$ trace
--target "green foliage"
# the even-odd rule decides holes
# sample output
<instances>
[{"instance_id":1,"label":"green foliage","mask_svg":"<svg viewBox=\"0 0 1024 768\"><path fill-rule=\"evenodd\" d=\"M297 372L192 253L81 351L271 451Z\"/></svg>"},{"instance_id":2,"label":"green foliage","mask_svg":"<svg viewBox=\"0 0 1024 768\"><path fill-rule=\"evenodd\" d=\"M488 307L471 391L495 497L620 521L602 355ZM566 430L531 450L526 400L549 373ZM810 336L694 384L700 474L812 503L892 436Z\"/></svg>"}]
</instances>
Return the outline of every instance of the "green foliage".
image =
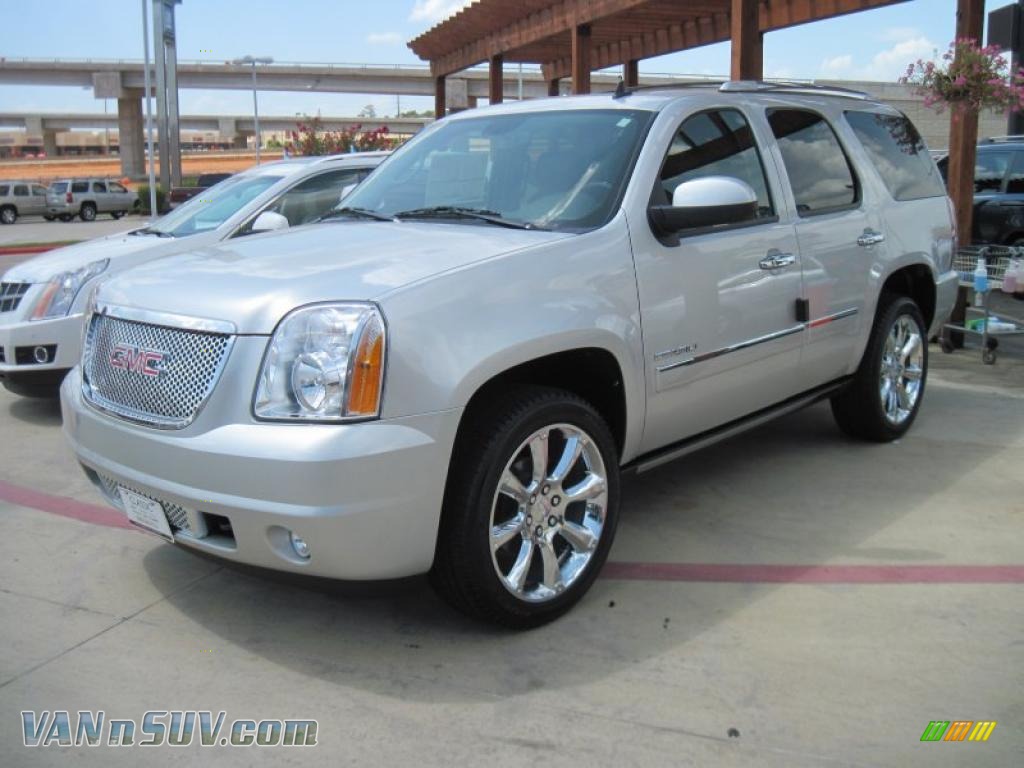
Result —
<instances>
[{"instance_id":1,"label":"green foliage","mask_svg":"<svg viewBox=\"0 0 1024 768\"><path fill-rule=\"evenodd\" d=\"M151 215L150 206L150 190L148 184L142 184L137 189L140 205L139 212L145 215ZM166 213L169 209L166 192L162 187L157 186L156 191L157 209L160 214Z\"/></svg>"}]
</instances>

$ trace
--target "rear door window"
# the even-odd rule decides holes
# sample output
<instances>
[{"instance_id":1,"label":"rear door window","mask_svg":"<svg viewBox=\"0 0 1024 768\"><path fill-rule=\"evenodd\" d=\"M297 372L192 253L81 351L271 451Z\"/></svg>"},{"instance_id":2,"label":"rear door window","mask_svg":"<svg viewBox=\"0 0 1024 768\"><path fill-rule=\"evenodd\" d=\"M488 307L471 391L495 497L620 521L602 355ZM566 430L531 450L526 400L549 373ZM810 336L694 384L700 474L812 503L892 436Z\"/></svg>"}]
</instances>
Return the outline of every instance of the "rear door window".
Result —
<instances>
[{"instance_id":1,"label":"rear door window","mask_svg":"<svg viewBox=\"0 0 1024 768\"><path fill-rule=\"evenodd\" d=\"M0 185L0 196L5 196L9 194L10 187L7 185Z\"/></svg>"},{"instance_id":2,"label":"rear door window","mask_svg":"<svg viewBox=\"0 0 1024 768\"><path fill-rule=\"evenodd\" d=\"M894 199L902 201L941 196L945 194L945 189L937 169L915 127L905 116L863 112L847 111L845 117L866 151L888 190Z\"/></svg>"},{"instance_id":3,"label":"rear door window","mask_svg":"<svg viewBox=\"0 0 1024 768\"><path fill-rule=\"evenodd\" d=\"M13 194L16 196L29 196L28 185L15 185L13 189Z\"/></svg>"},{"instance_id":4,"label":"rear door window","mask_svg":"<svg viewBox=\"0 0 1024 768\"><path fill-rule=\"evenodd\" d=\"M859 187L851 165L833 129L821 115L809 111L789 109L773 109L768 111L768 120L781 152L800 216L811 216L855 207L859 202Z\"/></svg>"},{"instance_id":5,"label":"rear door window","mask_svg":"<svg viewBox=\"0 0 1024 768\"><path fill-rule=\"evenodd\" d=\"M1006 192L1009 194L1024 194L1024 152L1020 151L1013 152L1013 161L1011 167L1009 176L1006 183Z\"/></svg>"},{"instance_id":6,"label":"rear door window","mask_svg":"<svg viewBox=\"0 0 1024 768\"><path fill-rule=\"evenodd\" d=\"M88 191L88 182L83 181L79 182L72 182L72 192L83 193Z\"/></svg>"}]
</instances>

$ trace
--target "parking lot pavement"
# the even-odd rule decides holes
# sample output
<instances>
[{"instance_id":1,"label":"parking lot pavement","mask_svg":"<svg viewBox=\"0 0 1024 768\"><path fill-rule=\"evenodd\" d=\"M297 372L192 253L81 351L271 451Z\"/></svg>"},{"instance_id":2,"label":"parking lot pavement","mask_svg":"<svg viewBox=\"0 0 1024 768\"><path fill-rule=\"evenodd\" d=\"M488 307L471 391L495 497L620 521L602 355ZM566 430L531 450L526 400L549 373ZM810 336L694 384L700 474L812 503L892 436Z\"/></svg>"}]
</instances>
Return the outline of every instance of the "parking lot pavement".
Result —
<instances>
[{"instance_id":1,"label":"parking lot pavement","mask_svg":"<svg viewBox=\"0 0 1024 768\"><path fill-rule=\"evenodd\" d=\"M141 719L145 710L226 710L228 721L238 718L314 718L320 722L316 750L263 749L266 762L433 766L459 764L782 766L1021 765L1024 752L1024 484L1024 363L1007 358L991 368L964 352L944 357L932 346L934 365L921 415L911 434L895 445L866 445L839 437L825 405L815 407L645 475L626 479L622 520L606 575L570 615L542 629L518 635L470 623L437 601L422 580L367 587L313 583L223 566L117 525L62 444L56 406L0 394L0 653L0 765L48 765L66 762L66 750L21 747L21 710L104 710L109 716ZM922 732L932 720L996 720L988 743L921 743ZM139 764L138 750L74 749L80 765ZM201 757L221 765L253 765L254 749L213 748ZM179 760L165 747L145 755L147 765Z\"/></svg>"},{"instance_id":2,"label":"parking lot pavement","mask_svg":"<svg viewBox=\"0 0 1024 768\"><path fill-rule=\"evenodd\" d=\"M39 216L20 217L13 225L0 226L0 246L8 246L24 243L42 243L73 240L86 240L130 230L144 225L149 217L134 215L130 215L114 221L108 214L100 214L95 221L86 222L76 219L69 222L54 221L49 223ZM0 271L4 268L5 261L0 261Z\"/></svg>"}]
</instances>

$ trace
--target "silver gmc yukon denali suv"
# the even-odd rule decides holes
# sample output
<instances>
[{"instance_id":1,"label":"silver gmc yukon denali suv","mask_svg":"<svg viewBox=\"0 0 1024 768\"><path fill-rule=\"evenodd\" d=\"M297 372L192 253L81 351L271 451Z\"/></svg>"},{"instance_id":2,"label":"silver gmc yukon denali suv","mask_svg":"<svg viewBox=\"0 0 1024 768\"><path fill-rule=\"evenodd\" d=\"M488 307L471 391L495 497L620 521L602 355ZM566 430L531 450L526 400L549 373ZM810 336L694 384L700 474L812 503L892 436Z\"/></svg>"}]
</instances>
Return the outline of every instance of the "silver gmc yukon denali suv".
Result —
<instances>
[{"instance_id":1,"label":"silver gmc yukon denali suv","mask_svg":"<svg viewBox=\"0 0 1024 768\"><path fill-rule=\"evenodd\" d=\"M428 572L441 595L469 614L515 627L535 626L563 613L588 590L609 553L620 510L620 473L655 466L770 418L827 397L842 431L872 441L892 441L909 429L923 401L929 340L951 309L956 289L952 212L937 170L912 124L896 110L852 92L733 81L725 84L530 101L465 112L434 123L392 156L322 224L251 240L236 240L135 268L102 282L92 295L82 361L62 383L64 430L89 477L132 521L178 544L241 563L340 579L387 579Z\"/></svg>"}]
</instances>

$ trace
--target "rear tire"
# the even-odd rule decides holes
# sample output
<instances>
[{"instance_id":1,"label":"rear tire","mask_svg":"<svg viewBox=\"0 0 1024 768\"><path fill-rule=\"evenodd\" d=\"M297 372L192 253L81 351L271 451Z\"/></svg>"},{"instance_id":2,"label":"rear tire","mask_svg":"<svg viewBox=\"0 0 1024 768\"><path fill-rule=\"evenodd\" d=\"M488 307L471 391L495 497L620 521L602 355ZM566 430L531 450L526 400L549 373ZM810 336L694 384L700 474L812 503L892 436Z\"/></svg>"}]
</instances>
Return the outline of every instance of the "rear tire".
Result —
<instances>
[{"instance_id":1,"label":"rear tire","mask_svg":"<svg viewBox=\"0 0 1024 768\"><path fill-rule=\"evenodd\" d=\"M17 210L11 206L5 206L0 209L0 223L7 225L14 224L18 217Z\"/></svg>"},{"instance_id":2,"label":"rear tire","mask_svg":"<svg viewBox=\"0 0 1024 768\"><path fill-rule=\"evenodd\" d=\"M60 214L59 217L60 221L66 223L71 221L75 217L71 214Z\"/></svg>"},{"instance_id":3,"label":"rear tire","mask_svg":"<svg viewBox=\"0 0 1024 768\"><path fill-rule=\"evenodd\" d=\"M567 391L530 386L496 397L467 418L453 452L431 580L441 597L471 617L519 629L539 626L564 614L585 594L598 574L612 544L618 515L619 469L616 445L607 424L590 404Z\"/></svg>"},{"instance_id":4,"label":"rear tire","mask_svg":"<svg viewBox=\"0 0 1024 768\"><path fill-rule=\"evenodd\" d=\"M111 216L114 220L118 220L125 215L126 211L111 211Z\"/></svg>"},{"instance_id":5,"label":"rear tire","mask_svg":"<svg viewBox=\"0 0 1024 768\"><path fill-rule=\"evenodd\" d=\"M97 213L95 205L91 203L84 203L80 209L79 215L82 221L86 222L90 222L95 220Z\"/></svg>"},{"instance_id":6,"label":"rear tire","mask_svg":"<svg viewBox=\"0 0 1024 768\"><path fill-rule=\"evenodd\" d=\"M831 400L832 412L840 429L853 437L878 442L891 442L906 433L916 418L925 391L928 357L927 330L919 308L913 300L905 296L885 294L880 299L873 328L861 363L852 381Z\"/></svg>"},{"instance_id":7,"label":"rear tire","mask_svg":"<svg viewBox=\"0 0 1024 768\"><path fill-rule=\"evenodd\" d=\"M50 214L44 214L43 217L45 221L51 222L55 220L57 216Z\"/></svg>"}]
</instances>

